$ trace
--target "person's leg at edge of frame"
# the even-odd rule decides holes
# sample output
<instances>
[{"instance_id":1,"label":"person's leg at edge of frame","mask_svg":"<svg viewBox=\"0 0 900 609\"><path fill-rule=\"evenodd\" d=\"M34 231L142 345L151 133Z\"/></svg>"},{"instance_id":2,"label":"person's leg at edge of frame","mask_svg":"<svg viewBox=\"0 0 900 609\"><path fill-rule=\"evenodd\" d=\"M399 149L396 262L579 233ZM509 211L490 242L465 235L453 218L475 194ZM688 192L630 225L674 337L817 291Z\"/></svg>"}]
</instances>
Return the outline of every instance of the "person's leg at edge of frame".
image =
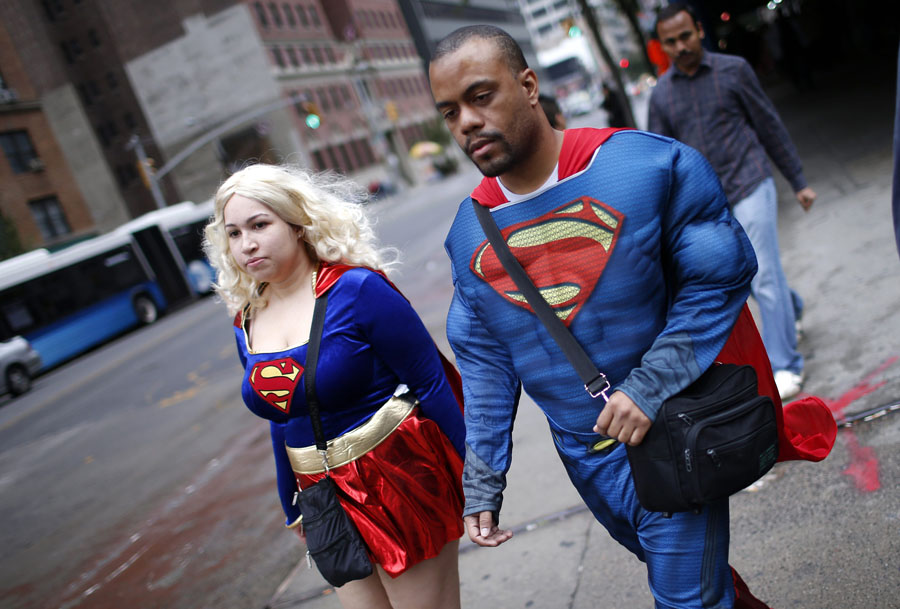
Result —
<instances>
[{"instance_id":1,"label":"person's leg at edge of frame","mask_svg":"<svg viewBox=\"0 0 900 609\"><path fill-rule=\"evenodd\" d=\"M778 245L777 222L777 197L773 178L767 178L747 197L737 203L733 209L734 215L746 232L757 257L758 271L751 284L751 291L759 306L761 318L761 335L775 373L786 371L796 375L803 375L803 358L797 349L796 321L798 300L793 297L782 267ZM798 385L791 395L800 390Z\"/></svg>"},{"instance_id":2,"label":"person's leg at edge of frame","mask_svg":"<svg viewBox=\"0 0 900 609\"><path fill-rule=\"evenodd\" d=\"M366 578L349 582L340 587L335 589L339 600L344 609L392 609L391 604L377 571L378 567L376 565L376 572Z\"/></svg>"},{"instance_id":3,"label":"person's leg at edge of frame","mask_svg":"<svg viewBox=\"0 0 900 609\"><path fill-rule=\"evenodd\" d=\"M754 597L740 577L728 564L729 528L727 499L697 515L689 512L675 514L669 519L658 513L645 511L638 502L624 446L620 444L610 450L595 454L586 454L586 443L590 444L588 434L574 434L553 430L553 438L558 452L575 487L596 518L607 530L613 538L647 564L650 587L659 609L673 608L682 609L768 609L767 605Z\"/></svg>"},{"instance_id":4,"label":"person's leg at edge of frame","mask_svg":"<svg viewBox=\"0 0 900 609\"><path fill-rule=\"evenodd\" d=\"M379 568L379 575L386 590L396 609L460 609L460 584L458 566L459 539L447 543L438 555L415 565L401 575L393 579Z\"/></svg>"}]
</instances>

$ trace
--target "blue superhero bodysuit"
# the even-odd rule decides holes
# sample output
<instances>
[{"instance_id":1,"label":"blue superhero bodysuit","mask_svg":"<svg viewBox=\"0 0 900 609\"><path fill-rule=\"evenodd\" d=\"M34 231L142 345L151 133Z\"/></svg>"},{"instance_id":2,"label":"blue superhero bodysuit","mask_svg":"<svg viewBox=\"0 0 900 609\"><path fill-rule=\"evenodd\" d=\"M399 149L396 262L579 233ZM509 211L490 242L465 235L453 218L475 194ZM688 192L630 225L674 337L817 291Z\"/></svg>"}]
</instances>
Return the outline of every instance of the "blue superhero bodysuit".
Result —
<instances>
[{"instance_id":1,"label":"blue superhero bodysuit","mask_svg":"<svg viewBox=\"0 0 900 609\"><path fill-rule=\"evenodd\" d=\"M320 415L326 439L334 438L364 423L389 399L401 382L405 384L417 395L421 414L434 421L460 455L464 452L464 425L459 406L448 382L434 343L421 321L405 298L379 274L364 268L352 268L345 271L330 288L316 377L316 391L321 404ZM239 355L245 371L242 387L243 400L253 413L270 421L271 435L276 464L278 492L289 525L300 518L299 508L292 502L298 484L284 446L303 447L315 444L308 413L302 375L306 358L307 344L272 353L250 352L242 317L239 313L234 328Z\"/></svg>"},{"instance_id":2,"label":"blue superhero bodysuit","mask_svg":"<svg viewBox=\"0 0 900 609\"><path fill-rule=\"evenodd\" d=\"M635 131L619 131L607 140L600 130L568 130L560 158L560 183L521 202L485 201L506 240L528 274L616 390L622 390L653 420L663 400L687 386L708 367L722 348L748 296L751 279L756 270L755 257L745 234L731 215L716 174L698 152L667 138ZM462 374L466 408L467 450L463 482L466 498L465 515L486 511L499 512L511 457L511 437L519 382L546 414L558 453L581 496L610 534L648 564L650 586L659 607L731 607L735 596L728 562L728 500L704 509L701 514L681 513L669 518L643 510L637 501L623 444L597 452L590 449L604 438L591 431L604 402L589 397L574 370L502 269L484 235L467 198L462 204L445 243L452 262L455 291L448 318L448 336ZM578 146L593 159L577 174L563 171ZM483 184L474 193L479 196L494 192Z\"/></svg>"}]
</instances>

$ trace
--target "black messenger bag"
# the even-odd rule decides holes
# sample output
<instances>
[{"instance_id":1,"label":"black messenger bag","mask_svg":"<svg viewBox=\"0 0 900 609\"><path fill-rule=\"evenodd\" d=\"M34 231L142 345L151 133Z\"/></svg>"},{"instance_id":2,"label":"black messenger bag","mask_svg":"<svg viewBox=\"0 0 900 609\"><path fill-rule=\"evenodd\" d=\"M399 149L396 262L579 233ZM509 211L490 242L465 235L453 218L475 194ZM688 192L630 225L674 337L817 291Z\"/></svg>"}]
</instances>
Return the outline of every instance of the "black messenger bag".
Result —
<instances>
[{"instance_id":1,"label":"black messenger bag","mask_svg":"<svg viewBox=\"0 0 900 609\"><path fill-rule=\"evenodd\" d=\"M664 402L653 424L639 446L626 446L639 501L649 511L674 512L697 509L704 504L729 496L747 487L771 469L777 459L778 438L774 403L770 397L758 395L756 371L750 365L714 364L688 387Z\"/></svg>"},{"instance_id":2,"label":"black messenger bag","mask_svg":"<svg viewBox=\"0 0 900 609\"><path fill-rule=\"evenodd\" d=\"M644 508L651 511L674 512L700 509L702 505L731 495L748 486L765 474L776 463L778 444L775 405L770 397L759 395L755 370L750 365L714 364L692 384L663 403L655 421L640 445L626 447L638 498ZM488 210L473 199L475 213L499 260L524 297L578 374L590 396L608 399L609 383L542 296L512 253Z\"/></svg>"}]
</instances>

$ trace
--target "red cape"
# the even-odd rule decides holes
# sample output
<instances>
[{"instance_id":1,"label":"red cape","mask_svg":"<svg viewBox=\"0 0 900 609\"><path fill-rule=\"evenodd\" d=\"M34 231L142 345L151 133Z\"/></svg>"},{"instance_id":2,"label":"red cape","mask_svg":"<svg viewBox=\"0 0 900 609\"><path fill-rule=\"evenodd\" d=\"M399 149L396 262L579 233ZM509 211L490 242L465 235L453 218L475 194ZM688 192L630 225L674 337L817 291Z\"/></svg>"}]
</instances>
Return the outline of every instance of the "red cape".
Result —
<instances>
[{"instance_id":1,"label":"red cape","mask_svg":"<svg viewBox=\"0 0 900 609\"><path fill-rule=\"evenodd\" d=\"M323 262L320 267L316 279L315 294L317 298L327 292L344 272L356 267L344 264ZM461 379L459 373L453 365L435 345L447 378L461 411L463 410L463 396ZM376 271L396 290L402 295L400 291L387 277L382 271Z\"/></svg>"},{"instance_id":2,"label":"red cape","mask_svg":"<svg viewBox=\"0 0 900 609\"><path fill-rule=\"evenodd\" d=\"M769 359L748 306L745 304L725 345L716 360L724 363L749 364L756 370L760 395L769 395L776 406L776 415L779 432L779 461L797 460L820 461L830 453L836 439L837 427L831 412L819 397L807 396L783 406L774 381ZM575 129L565 131L560 155L558 176L561 180L585 168L598 147L620 129L607 128L603 129ZM491 208L507 202L495 178L486 178L472 191L472 197L485 206Z\"/></svg>"}]
</instances>

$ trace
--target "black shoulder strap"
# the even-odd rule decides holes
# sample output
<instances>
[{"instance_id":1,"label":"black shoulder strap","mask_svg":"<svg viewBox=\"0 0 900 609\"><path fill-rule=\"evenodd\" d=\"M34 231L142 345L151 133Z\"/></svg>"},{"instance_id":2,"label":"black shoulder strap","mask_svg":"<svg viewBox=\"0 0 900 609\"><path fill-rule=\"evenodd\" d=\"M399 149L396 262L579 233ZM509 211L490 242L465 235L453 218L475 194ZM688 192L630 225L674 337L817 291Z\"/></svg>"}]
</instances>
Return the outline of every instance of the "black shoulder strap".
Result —
<instances>
[{"instance_id":1,"label":"black shoulder strap","mask_svg":"<svg viewBox=\"0 0 900 609\"><path fill-rule=\"evenodd\" d=\"M319 405L315 390L315 376L320 344L323 330L325 312L327 304L327 292L315 300L314 309L308 345L305 368L303 373L306 396L317 449L324 452L327 448L327 442L323 433L319 411Z\"/></svg>"},{"instance_id":2,"label":"black shoulder strap","mask_svg":"<svg viewBox=\"0 0 900 609\"><path fill-rule=\"evenodd\" d=\"M472 201L475 213L502 266L521 292L537 316L580 377L592 397L603 396L606 400L606 392L610 386L606 376L598 370L584 350L541 294L510 250L489 210L473 198Z\"/></svg>"}]
</instances>

